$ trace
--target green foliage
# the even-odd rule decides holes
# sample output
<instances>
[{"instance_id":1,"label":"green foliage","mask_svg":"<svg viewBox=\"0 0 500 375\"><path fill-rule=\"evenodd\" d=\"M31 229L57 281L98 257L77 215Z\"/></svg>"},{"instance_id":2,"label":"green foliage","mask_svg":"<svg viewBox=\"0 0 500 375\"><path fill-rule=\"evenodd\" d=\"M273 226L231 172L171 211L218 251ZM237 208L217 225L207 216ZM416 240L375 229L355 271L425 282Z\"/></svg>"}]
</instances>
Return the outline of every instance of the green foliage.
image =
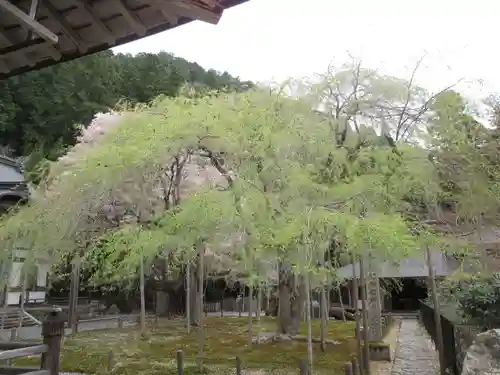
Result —
<instances>
[{"instance_id":1,"label":"green foliage","mask_svg":"<svg viewBox=\"0 0 500 375\"><path fill-rule=\"evenodd\" d=\"M471 319L476 323L485 328L496 328L500 327L500 273L497 272L491 275L478 274L461 279L453 285L453 295L456 300L461 311L465 317Z\"/></svg>"},{"instance_id":2,"label":"green foliage","mask_svg":"<svg viewBox=\"0 0 500 375\"><path fill-rule=\"evenodd\" d=\"M79 129L75 124L87 124L97 112L106 111L113 107L121 100L126 100L132 103L147 103L159 95L175 96L185 83L195 84L215 90L224 89L238 91L252 87L251 83L241 81L225 72L221 74L212 70L207 71L198 65L164 52L157 54L142 53L135 56L118 54L114 55L110 50L51 67L11 78L0 82L0 137L2 144L10 146L16 154L26 156L34 152L42 152L45 158L52 160L59 155L60 146L67 147L75 144ZM54 149L58 155L53 155Z\"/></svg>"},{"instance_id":3,"label":"green foliage","mask_svg":"<svg viewBox=\"0 0 500 375\"><path fill-rule=\"evenodd\" d=\"M434 148L433 153L434 163L437 169L444 192L443 199L454 204L461 217L469 221L491 221L496 222L499 208L499 202L498 197L500 193L498 181L500 170L496 160L497 148L492 145L497 143L492 136L493 132L474 119L467 109L465 100L458 94L452 91L447 91L436 97L432 105L434 117L429 128L432 139L431 144Z\"/></svg>"},{"instance_id":4,"label":"green foliage","mask_svg":"<svg viewBox=\"0 0 500 375\"><path fill-rule=\"evenodd\" d=\"M352 84L352 74L344 70L320 84L311 86L306 97L289 98L280 91L249 90L243 93L229 93L224 90L207 91L192 83L183 85L182 95L177 97L161 96L146 105L128 107L118 125L102 136L95 146L77 151L72 163L57 163L50 170L48 192L39 191L42 197L23 210L23 231L8 219L0 234L12 249L21 241L34 243L56 255L84 249L86 266L95 282L124 281L137 274L139 260L144 259L149 270L159 256L180 264L193 261L200 246L204 247L209 267L213 272L230 269L245 276L250 283L267 282L277 262L287 263L296 273L312 276L312 283L323 283L326 276L335 278L325 260L325 253L335 238L341 251L358 255L370 253L381 260L396 260L418 252L426 245L441 243L422 223L436 212L442 191L440 165L425 149L405 142L429 117L415 116L427 94L419 88L409 88L406 81L365 71L362 87L344 87ZM175 207L167 206L158 192L170 170L172 160L191 159L178 188L183 192ZM121 201L132 219L112 225L102 214L103 207L113 201ZM364 116L375 116L375 124L383 122L390 108L391 121L379 136L365 130L369 127L361 122ZM436 152L471 153L470 160L486 160L461 140L460 147L436 148ZM435 133L450 128L436 98L433 121ZM334 97L325 97L323 93L343 82L335 97L347 100L340 108ZM326 115L312 110L311 103L321 98ZM200 169L211 177L200 182L197 173ZM142 70L138 76L147 81L147 70ZM400 105L410 96L411 107ZM452 109L462 110L454 98ZM152 64L156 61L143 56L145 63ZM349 139L341 134L347 128ZM450 110L446 116L456 119Z\"/></svg>"}]
</instances>

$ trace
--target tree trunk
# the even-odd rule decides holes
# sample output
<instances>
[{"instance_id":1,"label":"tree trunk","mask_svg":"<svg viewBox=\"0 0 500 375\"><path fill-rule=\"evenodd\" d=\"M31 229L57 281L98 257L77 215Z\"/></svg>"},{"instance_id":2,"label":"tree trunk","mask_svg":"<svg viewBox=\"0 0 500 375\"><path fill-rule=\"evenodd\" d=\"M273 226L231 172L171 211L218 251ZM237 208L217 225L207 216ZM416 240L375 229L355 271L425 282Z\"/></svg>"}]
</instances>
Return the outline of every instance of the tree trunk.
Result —
<instances>
[{"instance_id":1,"label":"tree trunk","mask_svg":"<svg viewBox=\"0 0 500 375\"><path fill-rule=\"evenodd\" d=\"M337 287L337 289L339 296L340 305L341 311L341 315L343 322L346 322L345 308L343 303L341 289L339 284Z\"/></svg>"},{"instance_id":2,"label":"tree trunk","mask_svg":"<svg viewBox=\"0 0 500 375\"><path fill-rule=\"evenodd\" d=\"M72 269L70 285L69 307L68 322L70 328L76 331L76 327L78 318L78 301L79 287L80 265L80 257L78 256L73 259L72 265Z\"/></svg>"},{"instance_id":3,"label":"tree trunk","mask_svg":"<svg viewBox=\"0 0 500 375\"><path fill-rule=\"evenodd\" d=\"M26 264L23 268L22 279L22 291L20 305L20 311L21 309L19 323L19 328L22 328L23 319L25 306L26 299L27 279L27 274L28 270L26 268Z\"/></svg>"},{"instance_id":4,"label":"tree trunk","mask_svg":"<svg viewBox=\"0 0 500 375\"><path fill-rule=\"evenodd\" d=\"M252 340L253 336L252 331L252 318L253 320L252 311L252 304L253 286L251 285L249 286L248 309L248 345L251 346L252 344Z\"/></svg>"},{"instance_id":5,"label":"tree trunk","mask_svg":"<svg viewBox=\"0 0 500 375\"><path fill-rule=\"evenodd\" d=\"M306 277L306 296L307 306L306 313L307 335L308 369L308 374L311 375L313 374L313 361L312 338L311 314L312 310L312 302L310 288L311 288L309 275L307 272Z\"/></svg>"},{"instance_id":6,"label":"tree trunk","mask_svg":"<svg viewBox=\"0 0 500 375\"><path fill-rule=\"evenodd\" d=\"M274 314L271 314L271 288L268 286L267 285L266 292L266 313L272 316Z\"/></svg>"},{"instance_id":7,"label":"tree trunk","mask_svg":"<svg viewBox=\"0 0 500 375\"><path fill-rule=\"evenodd\" d=\"M145 300L145 291L144 262L144 258L143 254L141 254L140 263L140 329L142 334L144 334L146 330L146 321Z\"/></svg>"},{"instance_id":8,"label":"tree trunk","mask_svg":"<svg viewBox=\"0 0 500 375\"><path fill-rule=\"evenodd\" d=\"M326 298L325 287L323 284L321 287L320 303L321 325L321 350L324 352L326 349L326 327L328 316L328 312L326 306Z\"/></svg>"},{"instance_id":9,"label":"tree trunk","mask_svg":"<svg viewBox=\"0 0 500 375\"><path fill-rule=\"evenodd\" d=\"M192 287L191 282L191 267L189 263L187 263L186 268L186 319L187 331L188 335L190 333L191 325L191 291Z\"/></svg>"},{"instance_id":10,"label":"tree trunk","mask_svg":"<svg viewBox=\"0 0 500 375\"><path fill-rule=\"evenodd\" d=\"M205 247L204 242L198 246L198 296L197 300L199 301L198 312L199 325L198 334L198 364L201 372L203 368L204 346L204 338L203 309L204 275L204 263Z\"/></svg>"},{"instance_id":11,"label":"tree trunk","mask_svg":"<svg viewBox=\"0 0 500 375\"><path fill-rule=\"evenodd\" d=\"M260 331L261 329L260 324L261 306L262 292L262 288L260 284L259 284L258 288L257 299L257 306L256 311L257 315L256 317L257 321L256 334L256 340L257 344L260 344Z\"/></svg>"},{"instance_id":12,"label":"tree trunk","mask_svg":"<svg viewBox=\"0 0 500 375\"><path fill-rule=\"evenodd\" d=\"M190 320L191 326L199 326L200 322L200 317L203 313L203 302L199 300L199 267L199 258L197 258L198 270L193 264L190 268L190 286L191 284L190 293L190 311L191 309Z\"/></svg>"},{"instance_id":13,"label":"tree trunk","mask_svg":"<svg viewBox=\"0 0 500 375\"><path fill-rule=\"evenodd\" d=\"M299 330L301 315L304 303L304 286L301 277L297 277L291 272L291 268L280 262L279 267L279 287L278 328L278 332L282 334L293 335L297 334Z\"/></svg>"}]
</instances>

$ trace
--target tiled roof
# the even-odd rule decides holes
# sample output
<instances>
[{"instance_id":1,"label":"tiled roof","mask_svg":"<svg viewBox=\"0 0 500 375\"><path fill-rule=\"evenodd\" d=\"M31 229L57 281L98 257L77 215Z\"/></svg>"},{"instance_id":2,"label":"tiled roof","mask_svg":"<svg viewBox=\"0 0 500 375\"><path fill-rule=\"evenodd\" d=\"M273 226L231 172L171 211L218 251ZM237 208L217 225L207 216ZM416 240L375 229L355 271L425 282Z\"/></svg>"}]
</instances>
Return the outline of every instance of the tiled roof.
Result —
<instances>
[{"instance_id":1,"label":"tiled roof","mask_svg":"<svg viewBox=\"0 0 500 375\"><path fill-rule=\"evenodd\" d=\"M408 258L397 262L386 261L379 266L378 271L379 278L392 278L415 277L429 277L426 256L423 254L417 256ZM431 254L431 260L434 267L436 276L447 276L452 274L461 264L455 259L450 257L439 251L433 251ZM338 272L339 276L347 279L351 279L353 274L353 267L351 263L339 269ZM359 277L359 262L355 264L356 277Z\"/></svg>"}]
</instances>

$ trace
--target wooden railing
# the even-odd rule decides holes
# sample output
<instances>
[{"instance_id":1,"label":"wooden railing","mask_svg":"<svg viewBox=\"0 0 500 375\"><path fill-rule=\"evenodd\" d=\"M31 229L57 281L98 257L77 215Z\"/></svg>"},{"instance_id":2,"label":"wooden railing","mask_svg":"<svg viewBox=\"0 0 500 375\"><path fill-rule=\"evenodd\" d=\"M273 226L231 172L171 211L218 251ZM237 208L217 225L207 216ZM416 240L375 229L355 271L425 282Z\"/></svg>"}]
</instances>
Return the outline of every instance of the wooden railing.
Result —
<instances>
[{"instance_id":1,"label":"wooden railing","mask_svg":"<svg viewBox=\"0 0 500 375\"><path fill-rule=\"evenodd\" d=\"M33 326L42 324L41 322L29 313L20 309L6 308L8 309L0 309L0 330L6 330L14 328L23 327Z\"/></svg>"},{"instance_id":2,"label":"wooden railing","mask_svg":"<svg viewBox=\"0 0 500 375\"><path fill-rule=\"evenodd\" d=\"M59 364L62 338L64 334L64 328L65 318L61 312L55 311L48 315L47 319L42 324L43 343L17 341L5 342L0 342L0 361L8 361L7 366L0 366L0 374L11 375L59 375ZM11 366L12 360L18 358L33 356L34 355L41 355L41 363L40 367L32 367L20 368Z\"/></svg>"}]
</instances>

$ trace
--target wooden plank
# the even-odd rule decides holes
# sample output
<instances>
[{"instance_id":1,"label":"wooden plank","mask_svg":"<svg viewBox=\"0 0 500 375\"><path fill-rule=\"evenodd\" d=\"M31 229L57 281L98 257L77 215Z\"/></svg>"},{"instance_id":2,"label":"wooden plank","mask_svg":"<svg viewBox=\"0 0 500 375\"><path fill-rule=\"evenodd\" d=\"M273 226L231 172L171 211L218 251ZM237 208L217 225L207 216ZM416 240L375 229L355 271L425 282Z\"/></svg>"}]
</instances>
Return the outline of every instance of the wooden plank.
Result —
<instances>
[{"instance_id":1,"label":"wooden plank","mask_svg":"<svg viewBox=\"0 0 500 375\"><path fill-rule=\"evenodd\" d=\"M9 342L0 342L0 350L4 351L6 350L10 350L22 348L38 346L39 345L43 345L39 342L35 342L19 341L11 341Z\"/></svg>"},{"instance_id":2,"label":"wooden plank","mask_svg":"<svg viewBox=\"0 0 500 375\"><path fill-rule=\"evenodd\" d=\"M33 371L24 373L23 375L50 375L50 370L36 370L38 371Z\"/></svg>"},{"instance_id":3,"label":"wooden plank","mask_svg":"<svg viewBox=\"0 0 500 375\"><path fill-rule=\"evenodd\" d=\"M27 373L32 373L38 371L40 371L40 368L36 367L16 367L0 366L0 374L5 375L23 375Z\"/></svg>"},{"instance_id":4,"label":"wooden plank","mask_svg":"<svg viewBox=\"0 0 500 375\"><path fill-rule=\"evenodd\" d=\"M4 351L0 352L0 360L12 359L17 358L40 354L47 352L48 346L44 344L40 344L42 345L37 345L32 347L28 347Z\"/></svg>"},{"instance_id":5,"label":"wooden plank","mask_svg":"<svg viewBox=\"0 0 500 375\"><path fill-rule=\"evenodd\" d=\"M130 26L134 29L136 34L141 37L145 35L147 31L147 27L142 23L132 11L127 8L123 0L115 0L114 3L118 8L119 11L125 19Z\"/></svg>"},{"instance_id":6,"label":"wooden plank","mask_svg":"<svg viewBox=\"0 0 500 375\"><path fill-rule=\"evenodd\" d=\"M192 18L215 25L220 21L222 14L222 10L219 11L215 10L209 10L191 2L185 1L181 1L177 2L173 2L169 4L181 8L185 10L185 15Z\"/></svg>"},{"instance_id":7,"label":"wooden plank","mask_svg":"<svg viewBox=\"0 0 500 375\"><path fill-rule=\"evenodd\" d=\"M116 38L112 31L110 30L100 18L100 17L90 4L85 0L76 0L77 4L83 9L87 12L87 13L92 19L95 26L99 28L101 32L105 37L108 44L112 44L116 42Z\"/></svg>"},{"instance_id":8,"label":"wooden plank","mask_svg":"<svg viewBox=\"0 0 500 375\"><path fill-rule=\"evenodd\" d=\"M58 23L60 28L64 34L75 46L81 53L85 53L88 49L86 45L72 28L70 24L67 21L58 11L50 1L51 0L45 0L43 3L43 7L47 10L48 14Z\"/></svg>"},{"instance_id":9,"label":"wooden plank","mask_svg":"<svg viewBox=\"0 0 500 375\"><path fill-rule=\"evenodd\" d=\"M30 18L30 16L11 3L7 0L0 0L0 8L11 14L14 17L25 27L30 30L31 30L45 40L55 44L58 42L58 37L57 35L35 20Z\"/></svg>"}]
</instances>

